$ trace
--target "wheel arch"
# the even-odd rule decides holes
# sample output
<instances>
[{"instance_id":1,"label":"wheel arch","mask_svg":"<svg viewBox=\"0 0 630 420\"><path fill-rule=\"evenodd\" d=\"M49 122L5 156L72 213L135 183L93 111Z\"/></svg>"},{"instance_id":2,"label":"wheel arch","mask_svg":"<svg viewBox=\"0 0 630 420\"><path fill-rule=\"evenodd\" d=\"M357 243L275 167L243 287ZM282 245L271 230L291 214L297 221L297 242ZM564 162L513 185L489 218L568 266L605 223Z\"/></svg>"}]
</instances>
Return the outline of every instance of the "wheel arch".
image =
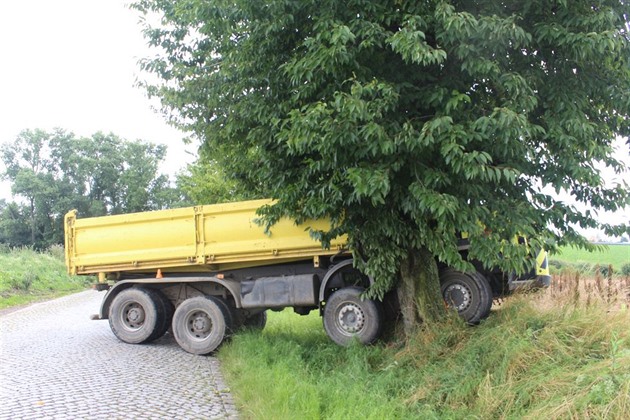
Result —
<instances>
[{"instance_id":1,"label":"wheel arch","mask_svg":"<svg viewBox=\"0 0 630 420\"><path fill-rule=\"evenodd\" d=\"M333 279L336 274L349 267L354 268L353 263L353 259L347 259L333 266L325 275L320 285L318 303L319 307L322 308L322 302L324 302L326 298L326 292L329 287L328 286L329 282ZM365 276L368 278L370 287L374 282L373 277Z\"/></svg>"},{"instance_id":2,"label":"wheel arch","mask_svg":"<svg viewBox=\"0 0 630 420\"><path fill-rule=\"evenodd\" d=\"M173 285L191 283L201 283L216 284L224 287L234 300L236 308L241 308L240 289L240 284L236 281L216 278L200 277L182 277L180 278L157 279L153 278L126 280L120 281L114 284L108 291L101 304L99 315L99 319L108 319L109 315L109 310L113 300L120 292L126 289L137 286L146 286L159 289Z\"/></svg>"}]
</instances>

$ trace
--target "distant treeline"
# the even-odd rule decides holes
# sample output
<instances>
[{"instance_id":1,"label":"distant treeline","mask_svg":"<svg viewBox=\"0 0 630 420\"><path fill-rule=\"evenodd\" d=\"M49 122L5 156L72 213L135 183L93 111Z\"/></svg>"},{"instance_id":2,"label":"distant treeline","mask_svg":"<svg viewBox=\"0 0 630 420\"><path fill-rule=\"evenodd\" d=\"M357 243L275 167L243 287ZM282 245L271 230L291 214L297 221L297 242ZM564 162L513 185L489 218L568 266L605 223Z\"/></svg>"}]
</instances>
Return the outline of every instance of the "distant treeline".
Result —
<instances>
[{"instance_id":1,"label":"distant treeline","mask_svg":"<svg viewBox=\"0 0 630 420\"><path fill-rule=\"evenodd\" d=\"M40 250L63 242L63 218L68 210L77 209L81 217L97 216L162 209L213 201L225 201L231 199L231 190L224 187L221 174L210 177L213 165L191 165L173 179L160 171L160 165L166 154L166 146L142 141L129 141L112 134L97 133L89 137L79 137L68 131L56 129L51 132L37 129L22 131L13 142L0 146L0 157L4 165L1 176L11 184L14 201L0 200L0 242L9 246L32 246ZM219 196L212 196L217 187L224 188ZM215 187L202 187L210 181Z\"/></svg>"}]
</instances>

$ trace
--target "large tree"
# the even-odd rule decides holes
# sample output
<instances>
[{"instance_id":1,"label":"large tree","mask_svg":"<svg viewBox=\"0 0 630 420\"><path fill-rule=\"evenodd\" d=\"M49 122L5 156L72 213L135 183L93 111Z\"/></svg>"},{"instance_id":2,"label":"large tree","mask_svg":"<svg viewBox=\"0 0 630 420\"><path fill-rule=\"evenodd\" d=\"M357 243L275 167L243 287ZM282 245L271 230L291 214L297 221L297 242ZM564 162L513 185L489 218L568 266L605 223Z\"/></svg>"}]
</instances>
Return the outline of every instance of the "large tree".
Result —
<instances>
[{"instance_id":1,"label":"large tree","mask_svg":"<svg viewBox=\"0 0 630 420\"><path fill-rule=\"evenodd\" d=\"M145 33L151 45L161 48L161 54L142 63L143 69L158 76L158 83L146 83L150 94L159 97L170 120L202 139L206 153L226 170L260 188L278 201L261 211L270 226L284 215L299 221L310 218L329 218L333 223L330 232L314 232L324 243L336 235L347 234L357 265L377 281L368 293L380 298L402 278L403 296L413 296L407 318L435 319L440 316L436 262L462 269L470 268L457 251L458 232L467 232L471 246L468 259L521 271L530 251L549 243L587 245L576 228L599 228L617 236L628 228L599 222L591 212L557 198L560 192L596 210L619 210L628 204L628 185L620 181L610 186L601 178L602 167L620 173L625 169L611 147L616 136L628 136L630 129L630 42L628 30L629 3L625 0L594 1L538 0L498 1L388 0L284 0L266 1L140 0L134 7L149 16ZM516 234L529 237L531 248L511 243Z\"/></svg>"}]
</instances>

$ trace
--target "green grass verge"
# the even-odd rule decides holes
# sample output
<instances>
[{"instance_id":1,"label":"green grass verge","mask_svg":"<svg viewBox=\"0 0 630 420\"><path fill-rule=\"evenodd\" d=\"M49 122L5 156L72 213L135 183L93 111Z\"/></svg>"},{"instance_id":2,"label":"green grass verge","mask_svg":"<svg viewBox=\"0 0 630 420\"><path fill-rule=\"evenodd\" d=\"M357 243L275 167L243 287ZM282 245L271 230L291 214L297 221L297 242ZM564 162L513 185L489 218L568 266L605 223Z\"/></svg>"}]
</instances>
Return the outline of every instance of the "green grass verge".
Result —
<instances>
[{"instance_id":1,"label":"green grass verge","mask_svg":"<svg viewBox=\"0 0 630 420\"><path fill-rule=\"evenodd\" d=\"M267 328L262 332L249 331L238 334L218 352L222 367L243 417L255 419L337 419L360 418L372 419L435 418L584 418L623 418L630 408L630 312L626 307L609 313L602 305L567 305L542 309L526 299L517 297L509 301L478 327L469 327L453 321L436 329L426 329L404 347L389 345L338 347L327 339L317 314L301 317L289 311L270 314Z\"/></svg>"},{"instance_id":2,"label":"green grass verge","mask_svg":"<svg viewBox=\"0 0 630 420\"><path fill-rule=\"evenodd\" d=\"M54 248L46 252L41 253L27 248L7 250L0 254L0 309L22 305L71 293L85 289L94 279L89 277L68 276L63 259L63 248Z\"/></svg>"}]
</instances>

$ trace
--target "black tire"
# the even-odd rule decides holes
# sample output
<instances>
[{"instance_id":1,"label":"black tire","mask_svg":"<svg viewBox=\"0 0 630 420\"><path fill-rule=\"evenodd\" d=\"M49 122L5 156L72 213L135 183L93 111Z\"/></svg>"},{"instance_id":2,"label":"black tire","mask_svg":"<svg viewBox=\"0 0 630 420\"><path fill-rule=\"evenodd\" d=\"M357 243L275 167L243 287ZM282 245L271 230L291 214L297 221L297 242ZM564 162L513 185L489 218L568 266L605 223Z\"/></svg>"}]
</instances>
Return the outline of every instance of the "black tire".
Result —
<instances>
[{"instance_id":1,"label":"black tire","mask_svg":"<svg viewBox=\"0 0 630 420\"><path fill-rule=\"evenodd\" d=\"M243 323L243 327L256 330L263 330L266 325L267 319L267 311L263 311L256 314L247 317Z\"/></svg>"},{"instance_id":2,"label":"black tire","mask_svg":"<svg viewBox=\"0 0 630 420\"><path fill-rule=\"evenodd\" d=\"M326 303L324 309L323 322L326 333L337 344L347 346L356 339L363 344L370 344L376 341L380 336L382 328L383 312L380 302L369 299L361 299L361 294L365 289L353 286L340 289L332 294Z\"/></svg>"},{"instance_id":3,"label":"black tire","mask_svg":"<svg viewBox=\"0 0 630 420\"><path fill-rule=\"evenodd\" d=\"M171 326L173 314L175 309L172 303L162 292L158 290L154 290L158 300L158 304L161 305L162 309L163 316L161 317L161 321L159 331L156 336L155 339L162 337L168 330Z\"/></svg>"},{"instance_id":4,"label":"black tire","mask_svg":"<svg viewBox=\"0 0 630 420\"><path fill-rule=\"evenodd\" d=\"M229 315L225 312L224 307L215 297L209 296L198 296L187 299L177 307L173 316L172 326L175 339L182 349L190 353L200 355L205 355L210 353L217 349L224 339L228 329L226 323L226 319Z\"/></svg>"},{"instance_id":5,"label":"black tire","mask_svg":"<svg viewBox=\"0 0 630 420\"><path fill-rule=\"evenodd\" d=\"M476 277L482 289L484 294L488 297L486 307L481 315L481 319L485 319L489 316L493 304L494 296L490 283L485 276L481 273L477 271L471 274Z\"/></svg>"},{"instance_id":6,"label":"black tire","mask_svg":"<svg viewBox=\"0 0 630 420\"><path fill-rule=\"evenodd\" d=\"M222 298L213 296L213 299L216 304L220 306L224 314L226 326L226 336L232 334L235 330L237 324L236 319L236 314L234 309Z\"/></svg>"},{"instance_id":7,"label":"black tire","mask_svg":"<svg viewBox=\"0 0 630 420\"><path fill-rule=\"evenodd\" d=\"M448 306L457 310L458 314L467 322L471 324L476 324L489 315L493 298L492 291L485 277L478 273L465 273L450 269L445 269L440 275L441 290L443 298Z\"/></svg>"},{"instance_id":8,"label":"black tire","mask_svg":"<svg viewBox=\"0 0 630 420\"><path fill-rule=\"evenodd\" d=\"M155 290L134 287L127 289L121 291L113 300L109 310L109 320L110 328L117 338L126 343L133 344L140 344L149 342L156 339L159 335L163 327L164 317L164 309Z\"/></svg>"}]
</instances>

